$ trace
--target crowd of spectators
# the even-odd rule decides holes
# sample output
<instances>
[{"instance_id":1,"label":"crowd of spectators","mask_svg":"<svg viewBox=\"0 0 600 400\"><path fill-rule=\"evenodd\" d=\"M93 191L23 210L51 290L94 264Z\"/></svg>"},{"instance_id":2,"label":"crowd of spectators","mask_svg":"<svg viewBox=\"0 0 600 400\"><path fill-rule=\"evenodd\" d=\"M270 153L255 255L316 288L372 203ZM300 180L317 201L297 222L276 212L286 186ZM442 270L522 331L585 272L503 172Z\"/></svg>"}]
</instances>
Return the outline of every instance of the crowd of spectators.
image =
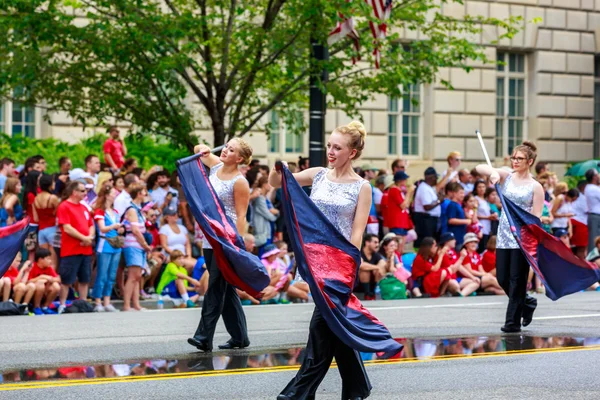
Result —
<instances>
[{"instance_id":1,"label":"crowd of spectators","mask_svg":"<svg viewBox=\"0 0 600 400\"><path fill-rule=\"evenodd\" d=\"M61 157L56 173L51 173L43 156L33 156L18 168L10 158L0 159L0 226L8 226L28 216L30 225L24 247L0 282L0 300L26 305L34 315L63 313L74 300L92 301L96 312L116 312L113 300L121 299L123 311L144 310L140 300L156 297L161 308L167 298L180 307L196 307L207 288L208 278L202 248L208 245L193 218L176 172L158 165L146 171L138 167L136 159L129 158L118 128L112 126L102 155L88 154L83 168L74 168L68 157ZM361 252L362 258L355 291L366 300L490 294L503 294L495 275L495 237L502 208L495 188L477 174L461 167L462 159L457 151L448 155L448 168L440 174L432 167L426 169L423 177L411 178L407 173L408 161L399 159L392 162L390 172L366 164L355 170L373 185L373 202ZM271 283L260 300L239 291L243 304L312 302L309 286L296 271L293 254L288 250L289 240L281 219L281 190L272 188L268 182L269 167L254 161L240 169L252 188L247 216L248 230L242 234L247 248L261 259L271 277ZM577 188L570 189L543 163L537 163L535 174L547 193L542 220L544 228L557 237L579 257L600 263L600 197L599 174L591 169ZM289 162L291 172L308 168L309 160L301 156L297 163ZM531 273L529 290L542 292L544 287Z\"/></svg>"}]
</instances>

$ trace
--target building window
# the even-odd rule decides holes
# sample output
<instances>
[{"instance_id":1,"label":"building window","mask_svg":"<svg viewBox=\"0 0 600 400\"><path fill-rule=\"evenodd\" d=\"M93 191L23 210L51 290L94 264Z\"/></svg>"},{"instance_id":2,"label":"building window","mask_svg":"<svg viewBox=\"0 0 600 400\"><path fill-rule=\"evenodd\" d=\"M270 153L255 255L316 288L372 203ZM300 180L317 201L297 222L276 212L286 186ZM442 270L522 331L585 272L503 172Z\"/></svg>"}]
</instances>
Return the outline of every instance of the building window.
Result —
<instances>
[{"instance_id":1,"label":"building window","mask_svg":"<svg viewBox=\"0 0 600 400\"><path fill-rule=\"evenodd\" d=\"M298 134L304 118L301 112L296 113L294 120L295 128L291 129L281 120L279 115L276 111L272 111L269 129L269 151L273 153L279 153L281 148L281 139L285 140L284 145L286 153L303 153L304 149L304 134Z\"/></svg>"},{"instance_id":2,"label":"building window","mask_svg":"<svg viewBox=\"0 0 600 400\"><path fill-rule=\"evenodd\" d=\"M281 138L279 124L279 114L275 111L271 111L271 118L269 130L269 139L268 137L269 145L269 151L277 154L280 150L280 140Z\"/></svg>"},{"instance_id":3,"label":"building window","mask_svg":"<svg viewBox=\"0 0 600 400\"><path fill-rule=\"evenodd\" d=\"M594 134L593 138L594 142L594 158L600 158L600 56L596 56L595 61L595 70L594 111Z\"/></svg>"},{"instance_id":4,"label":"building window","mask_svg":"<svg viewBox=\"0 0 600 400\"><path fill-rule=\"evenodd\" d=\"M35 108L14 100L12 103L12 127L11 131L13 136L19 134L27 137L34 138L35 136ZM17 98L22 97L24 92L22 88L14 90L14 97Z\"/></svg>"},{"instance_id":5,"label":"building window","mask_svg":"<svg viewBox=\"0 0 600 400\"><path fill-rule=\"evenodd\" d=\"M302 126L303 118L304 118L302 112L296 112L293 124L295 125L294 129L289 129L289 127L285 127L286 134L285 137L285 145L286 153L303 153L304 149L304 134L299 134L298 132Z\"/></svg>"},{"instance_id":6,"label":"building window","mask_svg":"<svg viewBox=\"0 0 600 400\"><path fill-rule=\"evenodd\" d=\"M501 53L498 53L498 61L502 63L497 65L497 97L496 120L496 157L502 157L512 153L513 148L522 142L525 136L525 110L526 98L525 92L526 78L525 55L512 53Z\"/></svg>"},{"instance_id":7,"label":"building window","mask_svg":"<svg viewBox=\"0 0 600 400\"><path fill-rule=\"evenodd\" d=\"M403 155L418 156L420 151L419 147L420 135L420 122L421 112L420 101L421 97L419 84L412 84L406 88L401 102L395 98L390 98L388 104L388 154L393 155Z\"/></svg>"}]
</instances>

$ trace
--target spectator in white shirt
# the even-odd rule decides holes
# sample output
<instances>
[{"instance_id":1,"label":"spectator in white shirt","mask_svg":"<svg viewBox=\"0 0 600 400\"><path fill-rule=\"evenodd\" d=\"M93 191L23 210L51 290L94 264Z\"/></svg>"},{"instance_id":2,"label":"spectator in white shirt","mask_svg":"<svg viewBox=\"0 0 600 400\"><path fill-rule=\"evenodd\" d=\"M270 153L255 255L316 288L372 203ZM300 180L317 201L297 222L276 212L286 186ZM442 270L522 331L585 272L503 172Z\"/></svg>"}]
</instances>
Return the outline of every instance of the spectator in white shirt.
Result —
<instances>
[{"instance_id":1,"label":"spectator in white shirt","mask_svg":"<svg viewBox=\"0 0 600 400\"><path fill-rule=\"evenodd\" d=\"M125 185L124 190L116 197L113 208L118 212L119 222L127 209L131 204L132 198L129 192L131 186L139 182L140 180L138 176L134 174L127 174L123 179Z\"/></svg>"},{"instance_id":2,"label":"spectator in white shirt","mask_svg":"<svg viewBox=\"0 0 600 400\"><path fill-rule=\"evenodd\" d=\"M596 237L600 236L600 187L597 186L600 181L600 177L595 169L589 169L585 174L587 184L585 188L585 197L587 201L588 209L588 217L587 221L588 229L588 252L592 251L595 247L595 241Z\"/></svg>"},{"instance_id":3,"label":"spectator in white shirt","mask_svg":"<svg viewBox=\"0 0 600 400\"><path fill-rule=\"evenodd\" d=\"M571 244L574 248L574 252L578 257L583 259L587 256L588 232L587 224L588 210L587 201L583 192L585 188L585 181L580 181L578 185L578 189L570 189L567 194L568 197L572 198L571 209L574 215L571 221L573 232L571 239Z\"/></svg>"},{"instance_id":4,"label":"spectator in white shirt","mask_svg":"<svg viewBox=\"0 0 600 400\"><path fill-rule=\"evenodd\" d=\"M100 160L98 156L91 154L86 157L85 160L86 171L89 175L93 181L94 189L98 183L98 173L100 172L101 168Z\"/></svg>"},{"instance_id":5,"label":"spectator in white shirt","mask_svg":"<svg viewBox=\"0 0 600 400\"><path fill-rule=\"evenodd\" d=\"M426 237L435 237L441 212L440 202L436 188L438 177L436 170L431 166L424 171L425 179L418 187L415 195L413 221L418 238L415 242L415 247L419 247L422 239Z\"/></svg>"},{"instance_id":6,"label":"spectator in white shirt","mask_svg":"<svg viewBox=\"0 0 600 400\"><path fill-rule=\"evenodd\" d=\"M162 170L155 174L156 178L157 188L152 190L150 196L156 207L162 210L168 207L176 209L178 208L178 191L170 186L170 177L167 171Z\"/></svg>"}]
</instances>

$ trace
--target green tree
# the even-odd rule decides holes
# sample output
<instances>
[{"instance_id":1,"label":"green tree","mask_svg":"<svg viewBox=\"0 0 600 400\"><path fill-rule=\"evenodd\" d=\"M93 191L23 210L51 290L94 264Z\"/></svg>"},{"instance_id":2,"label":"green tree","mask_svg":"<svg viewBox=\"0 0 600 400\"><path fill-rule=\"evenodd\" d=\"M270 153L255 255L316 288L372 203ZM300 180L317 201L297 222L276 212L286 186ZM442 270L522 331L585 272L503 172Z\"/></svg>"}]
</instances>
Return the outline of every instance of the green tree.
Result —
<instances>
[{"instance_id":1,"label":"green tree","mask_svg":"<svg viewBox=\"0 0 600 400\"><path fill-rule=\"evenodd\" d=\"M194 143L193 131L203 126L213 131L215 146L236 135L241 136L256 128L265 114L275 108L285 121L293 121L298 110L306 108L309 76L326 68L330 81L321 83L333 105L354 116L359 105L378 93L399 97L406 85L417 82L428 83L433 81L440 67L458 67L469 69L468 60L487 61L482 47L467 40L487 25L499 30L499 37L511 36L523 25L519 17L508 20L470 16L457 20L443 15L436 0L396 0L390 20L388 39L378 44L371 39L368 22L374 20L370 7L362 0L27 0L0 0L0 95L27 103L67 112L83 125L98 125L112 118L131 122L138 132L162 135L190 148ZM353 66L349 61L356 53L349 38L330 46L331 60L318 64L310 62L311 37L325 44L329 32L339 20L339 14L356 16L357 29L361 36L361 63ZM402 27L421 32L426 39L412 42L402 41L398 33ZM382 46L382 65L374 71L373 46ZM440 0L443 5L463 0Z\"/></svg>"}]
</instances>

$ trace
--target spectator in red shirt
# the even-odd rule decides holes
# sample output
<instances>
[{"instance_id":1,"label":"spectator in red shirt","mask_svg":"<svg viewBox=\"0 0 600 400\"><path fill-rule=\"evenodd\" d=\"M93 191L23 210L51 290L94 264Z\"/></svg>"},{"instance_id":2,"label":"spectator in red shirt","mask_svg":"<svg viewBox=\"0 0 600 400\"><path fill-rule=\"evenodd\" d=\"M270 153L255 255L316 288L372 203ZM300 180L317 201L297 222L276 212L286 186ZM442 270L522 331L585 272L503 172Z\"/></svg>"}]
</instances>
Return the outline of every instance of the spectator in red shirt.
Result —
<instances>
[{"instance_id":1,"label":"spectator in red shirt","mask_svg":"<svg viewBox=\"0 0 600 400\"><path fill-rule=\"evenodd\" d=\"M475 233L467 233L464 238L463 251L466 251L467 255L463 263L464 266L469 266L471 270L470 272L481 280L481 287L484 292L499 295L505 294L503 290L500 286L495 276L494 276L484 271L482 264L482 258L477 251L479 240Z\"/></svg>"},{"instance_id":2,"label":"spectator in red shirt","mask_svg":"<svg viewBox=\"0 0 600 400\"><path fill-rule=\"evenodd\" d=\"M29 273L33 264L29 261L25 262L20 270L19 269L22 259L20 251L16 256L8 270L2 279L7 280L10 284L9 289L12 285L13 297L13 301L18 304L20 303L26 306L28 305L33 297L35 290L35 284L27 282Z\"/></svg>"},{"instance_id":3,"label":"spectator in red shirt","mask_svg":"<svg viewBox=\"0 0 600 400\"><path fill-rule=\"evenodd\" d=\"M31 268L31 261L25 261L22 268L19 271L19 266L22 260L21 253L19 252L6 272L0 282L0 288L8 291L8 295L10 295L10 290L12 286L13 297L13 301L18 304L23 300L23 305L27 306L33 297L33 293L35 292L35 285L27 282ZM3 297L3 301L7 301L9 297Z\"/></svg>"},{"instance_id":4,"label":"spectator in red shirt","mask_svg":"<svg viewBox=\"0 0 600 400\"><path fill-rule=\"evenodd\" d=\"M57 210L58 223L61 229L60 274L61 282L59 314L64 312L69 289L78 279L79 283L79 299L87 300L89 283L91 275L92 242L95 237L95 230L92 217L88 209L82 202L86 195L86 190L84 184L78 181L73 181L67 187L64 194L69 197L60 204Z\"/></svg>"},{"instance_id":5,"label":"spectator in red shirt","mask_svg":"<svg viewBox=\"0 0 600 400\"><path fill-rule=\"evenodd\" d=\"M35 284L35 294L33 302L34 309L33 311L35 315L56 314L56 312L50 309L49 305L54 301L61 290L61 279L52 266L52 259L50 251L46 249L38 249L35 254L35 261L29 273L29 282ZM41 300L44 299L43 306Z\"/></svg>"},{"instance_id":6,"label":"spectator in red shirt","mask_svg":"<svg viewBox=\"0 0 600 400\"><path fill-rule=\"evenodd\" d=\"M413 227L408 208L413 197L414 189L412 185L407 189L406 184L406 180L410 177L403 171L399 171L394 174L394 185L390 187L388 192L386 216L388 217L387 226L391 232L396 233L399 243L399 248L401 252L404 247L405 238L409 230Z\"/></svg>"},{"instance_id":7,"label":"spectator in red shirt","mask_svg":"<svg viewBox=\"0 0 600 400\"><path fill-rule=\"evenodd\" d=\"M412 275L414 282L422 283L423 291L433 297L439 297L447 292L454 293L458 292L458 284L450 275L450 271L442 268L443 257L450 247L444 246L439 253L436 240L430 237L424 237L421 242L418 253L413 263L412 270ZM434 260L437 254L436 260Z\"/></svg>"},{"instance_id":8,"label":"spectator in red shirt","mask_svg":"<svg viewBox=\"0 0 600 400\"><path fill-rule=\"evenodd\" d=\"M110 167L112 171L116 173L117 171L121 169L125 161L124 157L127 155L127 149L124 142L120 137L120 132L117 126L111 126L109 129L109 133L110 137L106 140L103 146L104 157L105 161Z\"/></svg>"},{"instance_id":9,"label":"spectator in red shirt","mask_svg":"<svg viewBox=\"0 0 600 400\"><path fill-rule=\"evenodd\" d=\"M489 273L494 276L496 276L496 235L491 235L486 245L486 249L482 255L482 266L485 272Z\"/></svg>"}]
</instances>

